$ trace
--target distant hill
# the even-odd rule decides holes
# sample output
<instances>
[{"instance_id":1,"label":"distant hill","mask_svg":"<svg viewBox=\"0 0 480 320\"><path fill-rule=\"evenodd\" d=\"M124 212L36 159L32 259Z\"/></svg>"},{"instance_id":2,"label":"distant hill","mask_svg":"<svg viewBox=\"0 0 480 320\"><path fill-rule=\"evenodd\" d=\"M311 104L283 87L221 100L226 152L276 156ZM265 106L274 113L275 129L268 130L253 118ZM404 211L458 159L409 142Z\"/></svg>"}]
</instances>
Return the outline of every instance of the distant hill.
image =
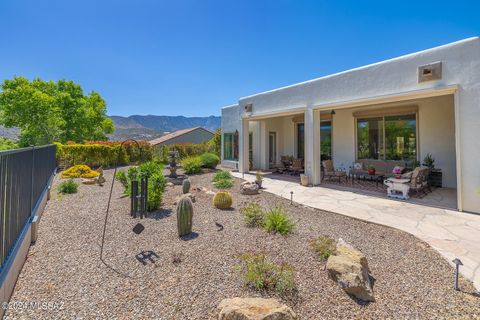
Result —
<instances>
[{"instance_id":1,"label":"distant hill","mask_svg":"<svg viewBox=\"0 0 480 320\"><path fill-rule=\"evenodd\" d=\"M169 116L141 115L133 115L128 117L116 116L110 116L115 125L116 131L112 134L108 135L110 140L124 140L128 139L151 140L159 137L169 132L194 127L202 127L208 130L213 131L220 127L221 116L199 117ZM6 137L16 139L20 132L18 128L6 128L0 125L0 137Z\"/></svg>"},{"instance_id":2,"label":"distant hill","mask_svg":"<svg viewBox=\"0 0 480 320\"><path fill-rule=\"evenodd\" d=\"M115 125L116 131L108 137L112 140L124 140L129 138L146 140L150 140L158 137L166 133L182 129L194 127L202 127L208 130L213 131L220 127L221 117L218 116L200 117L169 116L141 115L133 115L128 117L116 116L110 116Z\"/></svg>"},{"instance_id":3,"label":"distant hill","mask_svg":"<svg viewBox=\"0 0 480 320\"><path fill-rule=\"evenodd\" d=\"M17 140L20 133L20 130L17 128L7 128L3 126L0 125L0 137L3 137L12 139Z\"/></svg>"}]
</instances>

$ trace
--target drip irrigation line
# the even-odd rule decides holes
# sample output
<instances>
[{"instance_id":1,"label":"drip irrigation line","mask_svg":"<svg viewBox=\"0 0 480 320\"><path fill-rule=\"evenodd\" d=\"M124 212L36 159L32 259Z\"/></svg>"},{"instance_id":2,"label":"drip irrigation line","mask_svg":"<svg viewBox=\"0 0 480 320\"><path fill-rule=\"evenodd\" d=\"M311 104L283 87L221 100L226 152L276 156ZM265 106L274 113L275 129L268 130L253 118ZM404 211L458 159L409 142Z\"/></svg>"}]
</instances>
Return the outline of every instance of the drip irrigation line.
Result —
<instances>
[{"instance_id":1,"label":"drip irrigation line","mask_svg":"<svg viewBox=\"0 0 480 320\"><path fill-rule=\"evenodd\" d=\"M124 144L127 142L131 141L135 143L140 152L140 159L143 164L143 151L139 144L137 140L133 139L129 139L123 141L120 145L119 151L118 152L118 156L115 165L114 173L112 179L107 206L104 223L102 237L101 246L100 259L103 264L114 272L127 278L133 278L133 277L116 269L105 261L103 257L104 248L106 232L110 206L113 190L116 175L118 166L118 164L120 161L121 152Z\"/></svg>"}]
</instances>

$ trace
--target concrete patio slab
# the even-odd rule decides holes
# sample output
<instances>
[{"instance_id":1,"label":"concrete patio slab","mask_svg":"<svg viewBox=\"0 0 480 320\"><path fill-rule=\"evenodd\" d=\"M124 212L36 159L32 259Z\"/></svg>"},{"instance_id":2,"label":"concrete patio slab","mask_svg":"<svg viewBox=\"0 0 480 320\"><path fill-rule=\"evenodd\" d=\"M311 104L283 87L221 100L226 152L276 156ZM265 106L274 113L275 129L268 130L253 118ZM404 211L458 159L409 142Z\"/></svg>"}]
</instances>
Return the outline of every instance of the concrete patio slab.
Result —
<instances>
[{"instance_id":1,"label":"concrete patio slab","mask_svg":"<svg viewBox=\"0 0 480 320\"><path fill-rule=\"evenodd\" d=\"M409 233L423 240L435 249L453 265L451 261L456 257L460 258L464 264L460 269L463 276L471 280L479 291L480 289L480 215L465 213L447 209L428 207L423 205L397 201L345 191L341 191L329 188L315 187L304 187L297 183L264 177L263 183L264 191L289 199L293 190L293 202L316 208L330 211L347 216L396 228ZM233 176L250 181L255 180L255 175L234 172Z\"/></svg>"}]
</instances>

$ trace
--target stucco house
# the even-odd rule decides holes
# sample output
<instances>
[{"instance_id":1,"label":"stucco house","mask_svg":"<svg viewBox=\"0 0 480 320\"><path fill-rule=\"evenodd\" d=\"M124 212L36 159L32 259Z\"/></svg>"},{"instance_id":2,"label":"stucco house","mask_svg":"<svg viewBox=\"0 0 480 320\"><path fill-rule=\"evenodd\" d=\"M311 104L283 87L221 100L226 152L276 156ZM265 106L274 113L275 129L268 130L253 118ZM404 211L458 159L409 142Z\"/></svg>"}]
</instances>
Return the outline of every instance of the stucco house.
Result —
<instances>
[{"instance_id":1,"label":"stucco house","mask_svg":"<svg viewBox=\"0 0 480 320\"><path fill-rule=\"evenodd\" d=\"M204 128L200 127L193 127L195 128L190 128L178 130L167 134L163 136L153 140L149 141L152 146L157 146L170 145L178 143L190 143L197 144L205 142L211 140L215 134Z\"/></svg>"},{"instance_id":2,"label":"stucco house","mask_svg":"<svg viewBox=\"0 0 480 320\"><path fill-rule=\"evenodd\" d=\"M456 197L456 210L480 213L480 38L475 37L373 64L281 88L241 98L238 103L222 108L222 165L246 172L250 169L269 170L285 155L303 159L305 173L314 185L322 185L321 159L331 159L334 167L347 171L358 159L370 159L388 161L402 160L414 166L429 154L435 158L435 165L442 170L442 186L453 190Z\"/></svg>"}]
</instances>

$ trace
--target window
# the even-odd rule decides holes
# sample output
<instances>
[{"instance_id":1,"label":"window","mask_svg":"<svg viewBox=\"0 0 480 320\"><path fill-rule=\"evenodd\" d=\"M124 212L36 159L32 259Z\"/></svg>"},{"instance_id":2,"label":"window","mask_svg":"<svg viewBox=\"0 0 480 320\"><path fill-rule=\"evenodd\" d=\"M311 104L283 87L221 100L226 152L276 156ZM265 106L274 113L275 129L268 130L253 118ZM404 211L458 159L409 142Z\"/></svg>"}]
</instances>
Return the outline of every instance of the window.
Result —
<instances>
[{"instance_id":1,"label":"window","mask_svg":"<svg viewBox=\"0 0 480 320\"><path fill-rule=\"evenodd\" d=\"M417 159L417 154L416 150L417 146L416 127L416 114L408 114L410 115L391 116L357 119L357 159L364 159L397 160L412 161Z\"/></svg>"},{"instance_id":2,"label":"window","mask_svg":"<svg viewBox=\"0 0 480 320\"><path fill-rule=\"evenodd\" d=\"M298 123L297 126L297 158L303 159L304 157L304 149L305 145L304 144L305 140L304 127L304 123Z\"/></svg>"},{"instance_id":3,"label":"window","mask_svg":"<svg viewBox=\"0 0 480 320\"><path fill-rule=\"evenodd\" d=\"M223 158L226 160L237 160L238 158L238 134L236 133L224 133L224 144L223 146L224 150L224 154Z\"/></svg>"},{"instance_id":4,"label":"window","mask_svg":"<svg viewBox=\"0 0 480 320\"><path fill-rule=\"evenodd\" d=\"M328 160L332 159L332 122L330 121L322 121L320 125L321 154L321 160Z\"/></svg>"}]
</instances>

